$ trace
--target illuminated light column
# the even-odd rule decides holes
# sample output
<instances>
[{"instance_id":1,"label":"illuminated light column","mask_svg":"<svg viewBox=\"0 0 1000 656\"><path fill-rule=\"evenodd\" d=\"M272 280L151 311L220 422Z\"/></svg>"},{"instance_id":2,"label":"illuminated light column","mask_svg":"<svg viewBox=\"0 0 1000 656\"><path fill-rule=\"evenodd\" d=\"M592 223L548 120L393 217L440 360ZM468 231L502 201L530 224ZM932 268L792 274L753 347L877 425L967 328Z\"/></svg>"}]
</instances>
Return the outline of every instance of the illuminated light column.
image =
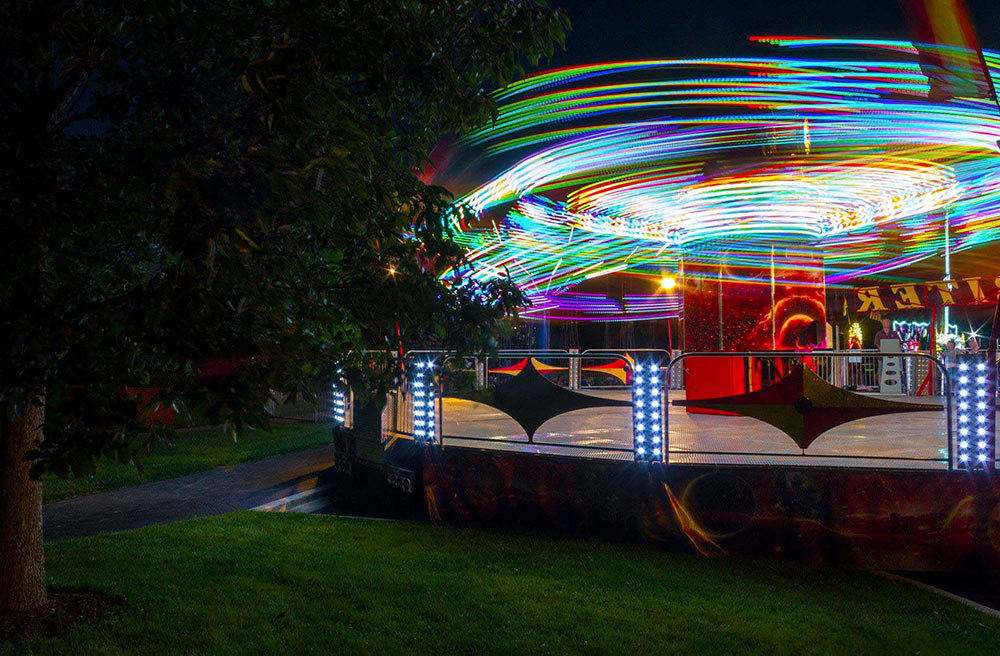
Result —
<instances>
[{"instance_id":1,"label":"illuminated light column","mask_svg":"<svg viewBox=\"0 0 1000 656\"><path fill-rule=\"evenodd\" d=\"M346 422L347 402L347 394L341 380L333 385L333 420L335 425L340 426L345 426Z\"/></svg>"},{"instance_id":2,"label":"illuminated light column","mask_svg":"<svg viewBox=\"0 0 1000 656\"><path fill-rule=\"evenodd\" d=\"M995 402L997 384L995 367L990 366L985 354L965 354L959 358L958 371L954 382L955 390L953 396L957 429L957 465L959 469L971 471L993 471L996 449Z\"/></svg>"},{"instance_id":3,"label":"illuminated light column","mask_svg":"<svg viewBox=\"0 0 1000 656\"><path fill-rule=\"evenodd\" d=\"M661 462L665 459L666 446L664 436L664 400L663 374L659 362L653 361L634 365L632 384L633 396L633 427L634 457L637 462Z\"/></svg>"},{"instance_id":4,"label":"illuminated light column","mask_svg":"<svg viewBox=\"0 0 1000 656\"><path fill-rule=\"evenodd\" d=\"M420 361L415 363L411 372L410 385L412 397L413 413L413 433L415 441L433 444L437 437L437 421L435 383L434 365L433 361Z\"/></svg>"}]
</instances>

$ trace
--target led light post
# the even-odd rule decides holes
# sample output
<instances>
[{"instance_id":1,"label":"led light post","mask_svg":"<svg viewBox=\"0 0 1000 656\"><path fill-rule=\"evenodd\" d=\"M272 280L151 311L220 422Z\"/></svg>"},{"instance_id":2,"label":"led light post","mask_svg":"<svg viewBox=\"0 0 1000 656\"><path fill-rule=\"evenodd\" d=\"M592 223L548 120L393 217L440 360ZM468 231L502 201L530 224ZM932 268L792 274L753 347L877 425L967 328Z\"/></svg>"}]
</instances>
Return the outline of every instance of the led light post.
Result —
<instances>
[{"instance_id":1,"label":"led light post","mask_svg":"<svg viewBox=\"0 0 1000 656\"><path fill-rule=\"evenodd\" d=\"M992 471L994 467L996 439L995 412L997 382L995 367L991 366L985 354L964 354L958 358L958 370L955 376L953 400L957 427L957 467L962 470L973 471Z\"/></svg>"},{"instance_id":2,"label":"led light post","mask_svg":"<svg viewBox=\"0 0 1000 656\"><path fill-rule=\"evenodd\" d=\"M652 361L634 365L632 382L633 394L633 425L634 457L637 462L663 462L665 449L664 438L663 376L659 363Z\"/></svg>"},{"instance_id":3,"label":"led light post","mask_svg":"<svg viewBox=\"0 0 1000 656\"><path fill-rule=\"evenodd\" d=\"M410 387L412 396L413 418L413 435L415 441L432 444L436 442L437 432L437 420L434 363L426 360L416 362L410 374Z\"/></svg>"},{"instance_id":4,"label":"led light post","mask_svg":"<svg viewBox=\"0 0 1000 656\"><path fill-rule=\"evenodd\" d=\"M346 380L343 376L343 370L338 370L334 379L331 385L332 413L332 418L334 425L347 428L353 427L353 422L351 402L351 392Z\"/></svg>"},{"instance_id":5,"label":"led light post","mask_svg":"<svg viewBox=\"0 0 1000 656\"><path fill-rule=\"evenodd\" d=\"M335 384L333 388L333 420L335 425L340 426L344 426L346 422L346 394L343 387Z\"/></svg>"}]
</instances>

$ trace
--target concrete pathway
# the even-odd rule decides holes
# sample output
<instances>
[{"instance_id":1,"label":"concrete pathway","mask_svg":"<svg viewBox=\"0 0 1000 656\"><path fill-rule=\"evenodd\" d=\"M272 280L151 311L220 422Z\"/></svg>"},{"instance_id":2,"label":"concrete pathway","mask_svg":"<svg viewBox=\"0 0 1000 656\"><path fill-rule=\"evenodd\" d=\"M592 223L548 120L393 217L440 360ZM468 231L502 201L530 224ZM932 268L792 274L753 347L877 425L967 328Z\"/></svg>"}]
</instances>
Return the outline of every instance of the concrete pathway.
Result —
<instances>
[{"instance_id":1,"label":"concrete pathway","mask_svg":"<svg viewBox=\"0 0 1000 656\"><path fill-rule=\"evenodd\" d=\"M236 510L256 507L328 483L332 475L333 445L279 455L252 462L209 470L179 477L50 503L44 506L44 537L46 542L142 527L196 517L216 515Z\"/></svg>"}]
</instances>

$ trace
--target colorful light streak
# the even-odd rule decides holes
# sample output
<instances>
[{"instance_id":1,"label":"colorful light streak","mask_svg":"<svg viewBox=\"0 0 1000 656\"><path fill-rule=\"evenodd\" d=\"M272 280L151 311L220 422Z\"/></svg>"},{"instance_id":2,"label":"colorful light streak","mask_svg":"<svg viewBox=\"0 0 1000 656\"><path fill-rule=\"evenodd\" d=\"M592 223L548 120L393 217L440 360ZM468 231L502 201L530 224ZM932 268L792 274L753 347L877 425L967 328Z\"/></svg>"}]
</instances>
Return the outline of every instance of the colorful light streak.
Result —
<instances>
[{"instance_id":1,"label":"colorful light streak","mask_svg":"<svg viewBox=\"0 0 1000 656\"><path fill-rule=\"evenodd\" d=\"M891 277L888 272L935 255L943 248L944 221L949 221L952 253L1000 239L1000 115L990 99L957 99L932 103L912 45L901 41L761 37L755 40L793 49L818 48L856 58L730 58L604 63L540 73L513 84L499 95L498 120L469 134L462 143L465 159L500 172L459 199L473 211L454 222L457 239L471 249L475 276L490 278L508 272L534 303L526 317L625 320L676 317L682 305L679 291L610 298L573 289L584 281L623 275L648 276L653 290L664 273L680 271L682 261L755 268L769 267L773 247L785 257L813 261L820 251L827 284L843 284L865 276ZM1000 56L986 54L994 79L1000 77Z\"/></svg>"}]
</instances>

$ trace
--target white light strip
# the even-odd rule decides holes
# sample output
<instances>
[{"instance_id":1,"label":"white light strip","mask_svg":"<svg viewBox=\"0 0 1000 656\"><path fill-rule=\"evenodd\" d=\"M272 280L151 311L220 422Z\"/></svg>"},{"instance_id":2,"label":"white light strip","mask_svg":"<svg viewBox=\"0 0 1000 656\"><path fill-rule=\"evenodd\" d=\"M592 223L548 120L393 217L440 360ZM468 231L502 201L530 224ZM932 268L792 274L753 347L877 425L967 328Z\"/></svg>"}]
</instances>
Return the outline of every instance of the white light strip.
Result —
<instances>
[{"instance_id":1,"label":"white light strip","mask_svg":"<svg viewBox=\"0 0 1000 656\"><path fill-rule=\"evenodd\" d=\"M411 372L410 386L413 399L413 435L416 442L435 443L437 432L434 375L434 363L430 361L418 361Z\"/></svg>"},{"instance_id":2,"label":"white light strip","mask_svg":"<svg viewBox=\"0 0 1000 656\"><path fill-rule=\"evenodd\" d=\"M342 426L346 425L346 395L344 389L340 383L335 383L332 390L333 404L333 420L335 425Z\"/></svg>"},{"instance_id":3,"label":"white light strip","mask_svg":"<svg viewBox=\"0 0 1000 656\"><path fill-rule=\"evenodd\" d=\"M958 437L957 450L958 468L972 471L993 470L995 449L995 404L996 390L995 371L990 369L981 354L969 354L960 360L956 377L954 399L956 410L956 422Z\"/></svg>"},{"instance_id":4,"label":"white light strip","mask_svg":"<svg viewBox=\"0 0 1000 656\"><path fill-rule=\"evenodd\" d=\"M634 366L632 383L633 393L633 423L634 459L640 462L663 461L663 438L662 375L659 364L651 362L637 364Z\"/></svg>"}]
</instances>

